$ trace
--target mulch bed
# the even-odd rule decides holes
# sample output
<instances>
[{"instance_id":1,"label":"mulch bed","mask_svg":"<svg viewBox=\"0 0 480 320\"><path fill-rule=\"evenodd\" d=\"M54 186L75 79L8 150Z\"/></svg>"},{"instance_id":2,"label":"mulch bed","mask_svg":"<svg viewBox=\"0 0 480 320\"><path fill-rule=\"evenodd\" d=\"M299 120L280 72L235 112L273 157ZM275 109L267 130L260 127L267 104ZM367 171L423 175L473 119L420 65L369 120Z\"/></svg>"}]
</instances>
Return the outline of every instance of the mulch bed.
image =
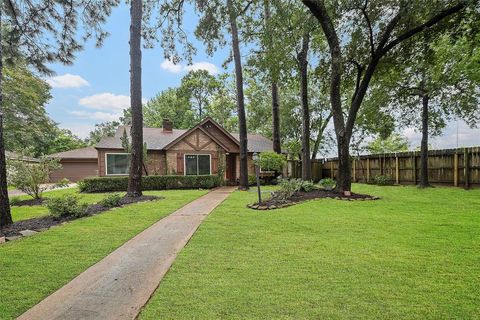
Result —
<instances>
[{"instance_id":1,"label":"mulch bed","mask_svg":"<svg viewBox=\"0 0 480 320\"><path fill-rule=\"evenodd\" d=\"M14 237L21 236L21 231L28 230L32 230L38 232L45 231L51 227L66 223L69 221L79 219L75 217L64 217L56 218L52 216L43 216L45 217L34 218L15 222L11 225L0 229L0 237ZM129 197L122 198L120 202L121 203L120 207L126 205L138 202L150 201L162 199L162 197L154 196L144 196L146 195L137 198ZM92 204L87 207L85 217L92 216L114 208L112 207L105 207L98 204Z\"/></svg>"},{"instance_id":2,"label":"mulch bed","mask_svg":"<svg viewBox=\"0 0 480 320\"><path fill-rule=\"evenodd\" d=\"M16 206L30 206L41 205L47 200L43 198L41 199L35 199L31 198L33 199L28 199L19 201L13 205Z\"/></svg>"},{"instance_id":3,"label":"mulch bed","mask_svg":"<svg viewBox=\"0 0 480 320\"><path fill-rule=\"evenodd\" d=\"M322 189L318 189L308 192L302 192L304 191L297 192L290 198L288 200L274 199L268 199L260 204L257 203L248 205L246 206L250 208L257 210L269 210L287 207L298 203L310 200L317 199L333 199L349 201L355 201L376 200L380 198L368 195L353 193L349 196L347 196L342 193L334 191L330 191Z\"/></svg>"}]
</instances>

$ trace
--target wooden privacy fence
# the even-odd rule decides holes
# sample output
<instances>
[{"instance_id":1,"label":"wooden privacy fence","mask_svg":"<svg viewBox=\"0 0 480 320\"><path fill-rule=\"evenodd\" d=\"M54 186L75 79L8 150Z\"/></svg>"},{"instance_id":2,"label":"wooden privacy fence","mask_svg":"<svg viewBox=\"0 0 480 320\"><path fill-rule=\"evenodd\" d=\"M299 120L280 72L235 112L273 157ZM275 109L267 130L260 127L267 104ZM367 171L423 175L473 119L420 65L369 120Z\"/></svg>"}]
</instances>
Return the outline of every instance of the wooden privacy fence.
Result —
<instances>
[{"instance_id":1,"label":"wooden privacy fence","mask_svg":"<svg viewBox=\"0 0 480 320\"><path fill-rule=\"evenodd\" d=\"M430 183L440 185L448 185L468 188L473 187L480 187L480 147L467 148L436 150L429 151L428 161L429 171L429 179ZM409 152L367 155L356 156L352 157L352 181L357 182L373 182L376 176L382 175L387 176L396 184L416 184L419 182L420 166L420 151ZM337 157L323 160L317 160L312 163L312 173L314 182L326 177L334 179L336 178L338 162ZM287 175L292 178L301 177L301 162L289 160L287 167Z\"/></svg>"}]
</instances>

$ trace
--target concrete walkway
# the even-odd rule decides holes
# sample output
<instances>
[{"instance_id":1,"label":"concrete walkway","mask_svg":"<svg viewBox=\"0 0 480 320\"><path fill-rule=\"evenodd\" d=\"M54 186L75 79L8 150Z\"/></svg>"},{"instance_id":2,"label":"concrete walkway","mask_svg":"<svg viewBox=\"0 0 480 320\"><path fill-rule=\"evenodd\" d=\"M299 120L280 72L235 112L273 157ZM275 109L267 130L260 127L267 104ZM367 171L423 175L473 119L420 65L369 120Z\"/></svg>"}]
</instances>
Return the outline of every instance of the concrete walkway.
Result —
<instances>
[{"instance_id":1,"label":"concrete walkway","mask_svg":"<svg viewBox=\"0 0 480 320\"><path fill-rule=\"evenodd\" d=\"M63 287L20 316L19 319L130 319L134 319L153 293L175 259L177 254L187 243L205 217L226 198L236 188L232 187L221 187L197 199L151 226L78 276Z\"/></svg>"}]
</instances>

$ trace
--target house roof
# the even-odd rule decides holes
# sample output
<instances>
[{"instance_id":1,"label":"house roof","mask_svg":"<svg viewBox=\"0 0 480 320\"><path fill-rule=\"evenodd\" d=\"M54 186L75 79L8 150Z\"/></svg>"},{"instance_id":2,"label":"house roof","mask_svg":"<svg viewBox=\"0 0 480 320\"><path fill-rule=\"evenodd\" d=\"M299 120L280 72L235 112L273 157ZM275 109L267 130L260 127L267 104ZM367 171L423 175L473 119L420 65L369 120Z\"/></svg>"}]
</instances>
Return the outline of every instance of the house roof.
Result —
<instances>
[{"instance_id":1,"label":"house roof","mask_svg":"<svg viewBox=\"0 0 480 320\"><path fill-rule=\"evenodd\" d=\"M191 130L173 129L171 133L167 133L163 131L163 128L153 128L143 127L143 138L149 150L163 150L176 140L180 138ZM248 139L248 143L247 147L249 152L260 152L273 151L273 142L262 135L256 134L248 134L247 139ZM123 149L121 139L125 128L130 137L130 126L120 126L113 137L104 137L96 146L97 149ZM235 142L239 143L239 133L226 133L236 140ZM200 124L205 123L204 119ZM198 125L194 127L195 129Z\"/></svg>"},{"instance_id":2,"label":"house roof","mask_svg":"<svg viewBox=\"0 0 480 320\"><path fill-rule=\"evenodd\" d=\"M168 144L176 139L186 132L187 130L178 129L174 129L169 133L163 132L163 128L151 128L143 127L143 139L146 144L149 150L163 150ZM114 136L112 137L103 137L99 143L96 146L97 149L123 149L121 138L125 129L130 139L130 126L119 126Z\"/></svg>"},{"instance_id":3,"label":"house roof","mask_svg":"<svg viewBox=\"0 0 480 320\"><path fill-rule=\"evenodd\" d=\"M97 150L93 147L86 147L84 148L76 149L57 153L48 155L49 157L53 157L63 159L95 159L98 157Z\"/></svg>"}]
</instances>

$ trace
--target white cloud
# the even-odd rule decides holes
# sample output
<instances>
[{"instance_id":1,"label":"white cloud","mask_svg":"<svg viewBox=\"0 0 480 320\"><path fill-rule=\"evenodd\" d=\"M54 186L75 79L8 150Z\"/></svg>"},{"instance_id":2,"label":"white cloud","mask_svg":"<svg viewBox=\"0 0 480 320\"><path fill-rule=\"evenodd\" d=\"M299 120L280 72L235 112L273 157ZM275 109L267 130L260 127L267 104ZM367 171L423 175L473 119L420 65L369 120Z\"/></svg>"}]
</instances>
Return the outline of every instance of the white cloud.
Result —
<instances>
[{"instance_id":1,"label":"white cloud","mask_svg":"<svg viewBox=\"0 0 480 320\"><path fill-rule=\"evenodd\" d=\"M181 72L183 68L181 64L175 64L170 60L165 59L161 64L161 68L171 73L179 73Z\"/></svg>"},{"instance_id":2,"label":"white cloud","mask_svg":"<svg viewBox=\"0 0 480 320\"><path fill-rule=\"evenodd\" d=\"M175 73L175 74L179 73L183 71L190 71L205 70L209 72L210 74L214 75L218 73L219 71L217 67L213 64L209 62L204 61L198 62L194 62L193 64L189 65L175 64L170 60L165 59L161 64L161 68L171 73Z\"/></svg>"},{"instance_id":3,"label":"white cloud","mask_svg":"<svg viewBox=\"0 0 480 320\"><path fill-rule=\"evenodd\" d=\"M214 64L207 62L196 62L191 65L187 65L187 66L183 68L188 71L206 70L207 71L212 75L214 75L218 73L218 69Z\"/></svg>"},{"instance_id":4,"label":"white cloud","mask_svg":"<svg viewBox=\"0 0 480 320\"><path fill-rule=\"evenodd\" d=\"M84 119L88 119L98 121L111 121L118 120L120 116L120 114L116 113L100 112L96 112L76 111L72 111L71 114L79 118Z\"/></svg>"},{"instance_id":5,"label":"white cloud","mask_svg":"<svg viewBox=\"0 0 480 320\"><path fill-rule=\"evenodd\" d=\"M80 76L78 75L73 75L68 73L63 75L49 78L46 81L51 87L56 88L77 88L87 86L89 86L89 82Z\"/></svg>"},{"instance_id":6,"label":"white cloud","mask_svg":"<svg viewBox=\"0 0 480 320\"><path fill-rule=\"evenodd\" d=\"M125 95L117 95L110 93L101 93L79 99L79 104L86 107L99 110L114 110L119 111L128 108L130 105L130 97Z\"/></svg>"},{"instance_id":7,"label":"white cloud","mask_svg":"<svg viewBox=\"0 0 480 320\"><path fill-rule=\"evenodd\" d=\"M89 132L93 130L94 128L94 124L74 123L64 123L59 126L62 128L67 129L69 130L77 136L82 139L86 138L89 134Z\"/></svg>"}]
</instances>

